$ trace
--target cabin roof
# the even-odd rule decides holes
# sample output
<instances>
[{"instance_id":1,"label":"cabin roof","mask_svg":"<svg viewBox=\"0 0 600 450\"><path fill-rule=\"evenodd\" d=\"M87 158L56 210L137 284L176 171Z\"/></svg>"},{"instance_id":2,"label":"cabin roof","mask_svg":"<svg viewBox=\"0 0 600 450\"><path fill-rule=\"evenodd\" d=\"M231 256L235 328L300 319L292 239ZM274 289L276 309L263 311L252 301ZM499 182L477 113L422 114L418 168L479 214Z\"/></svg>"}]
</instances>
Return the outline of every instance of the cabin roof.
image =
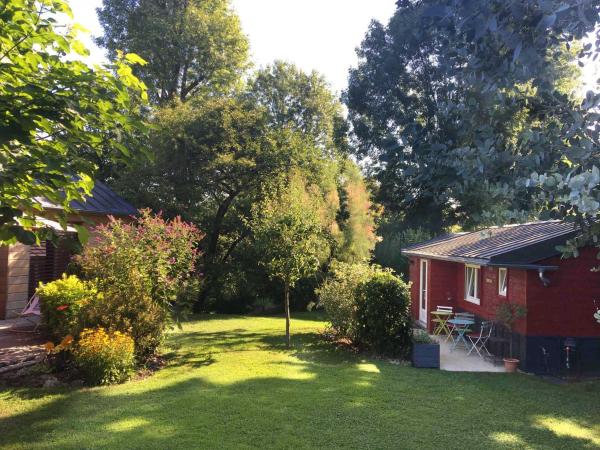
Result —
<instances>
[{"instance_id":1,"label":"cabin roof","mask_svg":"<svg viewBox=\"0 0 600 450\"><path fill-rule=\"evenodd\" d=\"M96 181L93 189L91 195L83 201L73 200L70 205L74 211L82 213L99 214L121 216L128 216L137 214L137 209L128 202L118 195L102 182ZM53 203L44 198L37 199L45 209L62 209L62 206Z\"/></svg>"},{"instance_id":2,"label":"cabin roof","mask_svg":"<svg viewBox=\"0 0 600 450\"><path fill-rule=\"evenodd\" d=\"M430 240L409 246L401 251L406 255L485 265L508 264L530 264L560 254L556 247L565 243L567 239L575 236L578 232L574 224L556 220L550 220L498 227L492 227L477 231L443 235Z\"/></svg>"}]
</instances>

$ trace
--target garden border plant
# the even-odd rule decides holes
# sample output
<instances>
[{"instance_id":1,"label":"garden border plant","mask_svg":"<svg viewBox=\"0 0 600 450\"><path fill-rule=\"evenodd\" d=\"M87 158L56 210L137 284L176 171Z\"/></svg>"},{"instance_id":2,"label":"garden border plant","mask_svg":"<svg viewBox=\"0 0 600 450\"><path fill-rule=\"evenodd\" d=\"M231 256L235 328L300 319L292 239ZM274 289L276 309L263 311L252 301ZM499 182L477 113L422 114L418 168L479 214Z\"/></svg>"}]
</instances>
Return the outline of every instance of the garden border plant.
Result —
<instances>
[{"instance_id":1,"label":"garden border plant","mask_svg":"<svg viewBox=\"0 0 600 450\"><path fill-rule=\"evenodd\" d=\"M329 316L332 328L337 337L351 340L356 346L373 351L384 356L408 358L411 347L410 287L389 269L384 269L377 265L337 263L332 269L332 277L325 281L317 291L319 301Z\"/></svg>"},{"instance_id":2,"label":"garden border plant","mask_svg":"<svg viewBox=\"0 0 600 450\"><path fill-rule=\"evenodd\" d=\"M129 377L135 364L145 365L155 354L168 328L178 319L174 316L189 310L199 284L196 266L199 255L197 244L203 235L195 226L184 222L179 218L165 221L160 214L154 215L148 210L144 210L129 222L111 218L109 223L95 227L93 243L84 248L82 253L74 259L84 281L73 274L42 286L37 290L42 300L43 321L53 339L59 340L71 335L74 341L71 352L51 342L47 344L48 355L56 355L59 348L61 358L51 357L48 361L62 361L60 369L66 367L69 358L85 375L88 382L104 384L123 381Z\"/></svg>"}]
</instances>

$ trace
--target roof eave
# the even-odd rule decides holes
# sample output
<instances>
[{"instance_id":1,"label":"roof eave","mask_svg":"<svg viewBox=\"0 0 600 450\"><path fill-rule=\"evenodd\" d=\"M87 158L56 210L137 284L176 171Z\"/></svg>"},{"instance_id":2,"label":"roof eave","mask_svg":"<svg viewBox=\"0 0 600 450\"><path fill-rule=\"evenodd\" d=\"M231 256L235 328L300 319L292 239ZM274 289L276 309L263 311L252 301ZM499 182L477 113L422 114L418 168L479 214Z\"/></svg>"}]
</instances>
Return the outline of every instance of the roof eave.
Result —
<instances>
[{"instance_id":1,"label":"roof eave","mask_svg":"<svg viewBox=\"0 0 600 450\"><path fill-rule=\"evenodd\" d=\"M104 211L92 211L81 209L75 208L71 208L67 213L78 214L90 215L99 216L108 216L129 217L137 215L137 211L135 212L130 212L126 213L122 212ZM49 211L62 212L66 211L61 207L45 207L44 210Z\"/></svg>"},{"instance_id":2,"label":"roof eave","mask_svg":"<svg viewBox=\"0 0 600 450\"><path fill-rule=\"evenodd\" d=\"M484 266L489 265L490 261L489 259L475 258L461 257L446 255L438 255L430 254L419 252L414 252L407 250L401 250L401 253L408 256L414 256L427 259L431 259L443 261L454 262Z\"/></svg>"}]
</instances>

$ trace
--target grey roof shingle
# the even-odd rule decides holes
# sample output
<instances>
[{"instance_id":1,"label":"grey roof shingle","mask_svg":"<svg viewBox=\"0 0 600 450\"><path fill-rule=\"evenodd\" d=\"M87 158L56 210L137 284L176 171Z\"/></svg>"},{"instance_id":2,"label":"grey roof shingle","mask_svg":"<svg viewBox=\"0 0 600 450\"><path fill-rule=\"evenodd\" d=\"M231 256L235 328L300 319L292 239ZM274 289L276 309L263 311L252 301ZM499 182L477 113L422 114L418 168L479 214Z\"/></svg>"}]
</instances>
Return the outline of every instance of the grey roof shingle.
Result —
<instances>
[{"instance_id":1,"label":"grey roof shingle","mask_svg":"<svg viewBox=\"0 0 600 450\"><path fill-rule=\"evenodd\" d=\"M403 250L403 254L469 262L470 261L482 264L507 263L516 264L529 264L558 254L556 246L562 244L577 233L573 224L560 221L541 221L524 224L490 228L473 232L446 235L424 242L410 246Z\"/></svg>"},{"instance_id":2,"label":"grey roof shingle","mask_svg":"<svg viewBox=\"0 0 600 450\"><path fill-rule=\"evenodd\" d=\"M128 216L137 214L137 209L132 205L114 192L102 182L96 181L91 196L84 201L71 201L71 207L75 211L96 214L107 214L119 216ZM46 199L38 199L42 206L49 209L61 209L60 206L50 202Z\"/></svg>"}]
</instances>

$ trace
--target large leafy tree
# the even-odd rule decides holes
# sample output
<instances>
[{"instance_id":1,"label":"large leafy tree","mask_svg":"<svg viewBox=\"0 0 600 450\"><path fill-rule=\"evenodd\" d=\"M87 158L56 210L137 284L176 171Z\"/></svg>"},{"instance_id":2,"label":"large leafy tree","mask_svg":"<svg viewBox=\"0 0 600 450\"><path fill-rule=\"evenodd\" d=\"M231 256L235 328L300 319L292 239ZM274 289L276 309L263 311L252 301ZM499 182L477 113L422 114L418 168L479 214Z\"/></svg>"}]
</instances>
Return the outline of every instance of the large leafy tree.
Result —
<instances>
[{"instance_id":1,"label":"large leafy tree","mask_svg":"<svg viewBox=\"0 0 600 450\"><path fill-rule=\"evenodd\" d=\"M35 216L43 209L38 198L43 197L68 211L70 200L81 199L91 192L96 166L89 158L90 154L102 154L113 160L127 160L135 144L127 140L127 136L145 133L145 126L139 117L138 110L145 100L145 87L132 73L132 63L144 62L134 54L121 55L113 65L93 68L67 55L74 53L85 56L88 52L77 38L77 27L64 27L59 21L72 14L67 3L61 0L8 0L0 5L0 242L20 241L31 244L45 231L35 232L36 226Z\"/></svg>"},{"instance_id":2,"label":"large leafy tree","mask_svg":"<svg viewBox=\"0 0 600 450\"><path fill-rule=\"evenodd\" d=\"M355 164L345 156L345 135L342 128L341 105L329 91L323 79L316 74L308 75L290 65L278 64L277 69L270 67L258 73L240 95L216 96L201 96L163 106L155 115L155 127L150 140L153 157L152 161L142 161L112 183L137 205L149 206L170 216L179 215L199 225L207 234L202 242L204 283L203 299L212 304L216 301L223 305L233 303L248 305L261 296L272 296L272 286L263 267L255 264L261 256L252 243L252 229L248 225L253 205L259 204L291 170L299 171L313 185L321 187L327 206L323 211L333 245L329 247L330 257L353 261L368 258L375 239L370 197L359 171Z\"/></svg>"},{"instance_id":3,"label":"large leafy tree","mask_svg":"<svg viewBox=\"0 0 600 450\"><path fill-rule=\"evenodd\" d=\"M248 43L242 32L239 19L230 9L229 0L104 0L98 11L99 18L105 33L97 42L108 49L113 55L119 50L137 53L149 62L136 72L147 85L152 98L156 103L163 103L175 99L185 100L198 93L211 93L226 90L238 82L247 65Z\"/></svg>"},{"instance_id":4,"label":"large leafy tree","mask_svg":"<svg viewBox=\"0 0 600 450\"><path fill-rule=\"evenodd\" d=\"M359 51L360 63L351 73L346 99L359 145L359 155L368 156L374 161L372 169L380 185L380 199L392 214L416 217L434 230L456 223L474 226L480 223L519 219L535 213L537 207L526 184L522 182L531 172L553 170L566 154L589 140L589 132L575 98L568 91L578 73L573 71L574 54L572 45L594 28L599 8L593 2L456 1L398 1L398 10L386 28L377 22L372 25ZM591 46L585 46L580 54L585 57Z\"/></svg>"},{"instance_id":5,"label":"large leafy tree","mask_svg":"<svg viewBox=\"0 0 600 450\"><path fill-rule=\"evenodd\" d=\"M347 136L348 127L343 115L342 106L338 99L334 96L324 77L317 72L306 73L291 63L276 60L274 63L258 70L250 80L249 87L246 95L258 104L266 108L269 119L269 124L274 127L287 127L307 135L327 154L346 153L348 149Z\"/></svg>"}]
</instances>

